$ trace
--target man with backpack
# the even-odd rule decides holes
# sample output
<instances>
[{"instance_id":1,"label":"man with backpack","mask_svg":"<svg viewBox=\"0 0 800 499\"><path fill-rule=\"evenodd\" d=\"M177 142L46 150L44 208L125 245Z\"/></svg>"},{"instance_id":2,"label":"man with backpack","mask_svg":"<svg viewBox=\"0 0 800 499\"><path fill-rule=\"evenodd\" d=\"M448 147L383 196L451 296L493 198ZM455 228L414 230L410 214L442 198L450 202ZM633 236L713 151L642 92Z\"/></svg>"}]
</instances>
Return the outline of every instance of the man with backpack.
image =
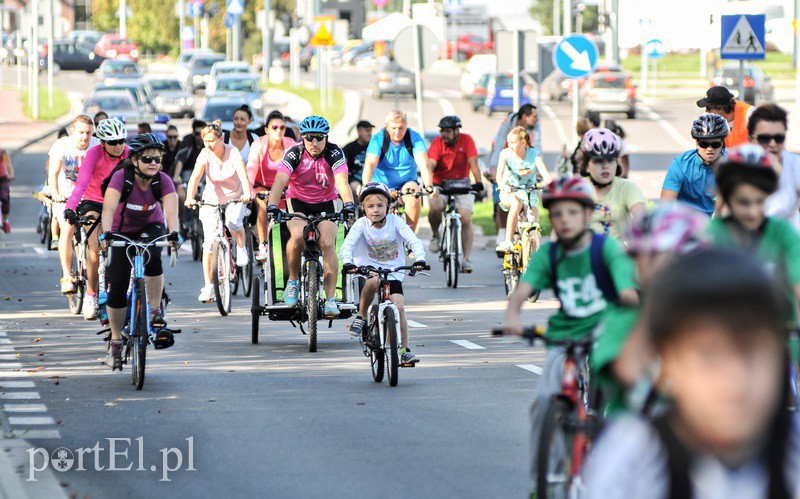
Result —
<instances>
[{"instance_id":1,"label":"man with backpack","mask_svg":"<svg viewBox=\"0 0 800 499\"><path fill-rule=\"evenodd\" d=\"M423 185L433 198L437 193L432 189L432 175L428 165L428 158L425 144L421 135L408 127L406 114L399 110L392 110L387 115L385 127L373 136L368 146L362 176L362 183L380 182L386 185L392 190L410 191L401 197L402 203L405 207L405 220L415 232L421 210L421 198L413 194L420 191L419 178L421 172Z\"/></svg>"}]
</instances>

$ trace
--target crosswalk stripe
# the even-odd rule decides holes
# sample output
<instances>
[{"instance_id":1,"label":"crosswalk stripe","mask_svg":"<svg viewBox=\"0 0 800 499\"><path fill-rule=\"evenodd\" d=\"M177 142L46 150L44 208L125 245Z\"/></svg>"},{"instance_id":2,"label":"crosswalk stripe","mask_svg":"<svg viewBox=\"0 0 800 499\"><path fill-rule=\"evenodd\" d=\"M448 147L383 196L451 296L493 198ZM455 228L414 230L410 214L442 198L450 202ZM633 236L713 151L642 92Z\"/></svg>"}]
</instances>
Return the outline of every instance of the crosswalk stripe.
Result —
<instances>
[{"instance_id":1,"label":"crosswalk stripe","mask_svg":"<svg viewBox=\"0 0 800 499\"><path fill-rule=\"evenodd\" d=\"M55 422L53 418L48 416L9 416L8 418L9 424L16 425L34 425L38 426L45 425L55 425Z\"/></svg>"},{"instance_id":2,"label":"crosswalk stripe","mask_svg":"<svg viewBox=\"0 0 800 499\"><path fill-rule=\"evenodd\" d=\"M517 365L517 367L521 368L528 371L538 375L540 375L543 373L543 369L541 367L531 364L524 364L522 365Z\"/></svg>"},{"instance_id":3,"label":"crosswalk stripe","mask_svg":"<svg viewBox=\"0 0 800 499\"><path fill-rule=\"evenodd\" d=\"M47 412L47 407L43 404L15 404L4 404L3 409L4 412Z\"/></svg>"},{"instance_id":4,"label":"crosswalk stripe","mask_svg":"<svg viewBox=\"0 0 800 499\"><path fill-rule=\"evenodd\" d=\"M468 349L472 350L476 350L485 349L485 347L481 346L469 341L465 340L449 340L453 343Z\"/></svg>"}]
</instances>

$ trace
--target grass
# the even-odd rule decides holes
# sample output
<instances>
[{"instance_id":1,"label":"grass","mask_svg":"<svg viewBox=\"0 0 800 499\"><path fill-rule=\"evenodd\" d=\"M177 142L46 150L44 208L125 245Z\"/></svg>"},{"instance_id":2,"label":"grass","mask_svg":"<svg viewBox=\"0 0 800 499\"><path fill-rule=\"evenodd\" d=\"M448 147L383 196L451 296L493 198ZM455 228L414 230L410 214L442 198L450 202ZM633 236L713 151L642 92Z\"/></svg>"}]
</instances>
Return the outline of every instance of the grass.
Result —
<instances>
[{"instance_id":1,"label":"grass","mask_svg":"<svg viewBox=\"0 0 800 499\"><path fill-rule=\"evenodd\" d=\"M485 236L495 235L496 232L493 215L493 203L490 197L474 204L473 213L473 224L481 227ZM549 235L552 229L549 220L548 212L544 208L540 207L540 224L543 235ZM424 207L421 216L427 216L427 207Z\"/></svg>"},{"instance_id":2,"label":"grass","mask_svg":"<svg viewBox=\"0 0 800 499\"><path fill-rule=\"evenodd\" d=\"M49 108L49 103L48 90L46 86L39 86L39 113L38 120L45 121L50 121L58 118L68 113L71 107L69 101L65 92L55 88L53 90L53 107ZM23 115L32 120L33 116L32 110L29 106L29 91L24 89L20 98L23 104Z\"/></svg>"},{"instance_id":3,"label":"grass","mask_svg":"<svg viewBox=\"0 0 800 499\"><path fill-rule=\"evenodd\" d=\"M293 87L287 82L279 84L269 84L269 88L273 88L294 94L308 101L311 105L314 112L318 112L332 124L336 123L342 119L344 110L344 98L342 90L337 88L333 88L332 105L329 109L325 109L320 100L321 94L320 90L315 88L297 87Z\"/></svg>"},{"instance_id":4,"label":"grass","mask_svg":"<svg viewBox=\"0 0 800 499\"><path fill-rule=\"evenodd\" d=\"M669 53L658 61L658 71L660 76L679 78L700 78L700 57L698 53L683 54L675 53ZM773 79L786 79L794 77L794 70L792 66L792 55L775 52L767 52L765 60L755 61L750 61L750 63L758 66ZM641 58L639 54L626 57L622 62L623 68L632 73L638 74L641 70ZM732 64L738 62L733 60L722 60L722 64Z\"/></svg>"}]
</instances>

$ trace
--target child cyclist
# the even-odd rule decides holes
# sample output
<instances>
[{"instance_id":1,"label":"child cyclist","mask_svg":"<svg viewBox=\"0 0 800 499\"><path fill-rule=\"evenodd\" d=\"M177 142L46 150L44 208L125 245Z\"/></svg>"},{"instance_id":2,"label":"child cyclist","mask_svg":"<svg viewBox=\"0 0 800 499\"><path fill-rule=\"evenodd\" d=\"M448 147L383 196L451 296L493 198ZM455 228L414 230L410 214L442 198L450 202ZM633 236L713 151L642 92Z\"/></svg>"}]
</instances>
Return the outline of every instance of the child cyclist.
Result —
<instances>
[{"instance_id":1,"label":"child cyclist","mask_svg":"<svg viewBox=\"0 0 800 499\"><path fill-rule=\"evenodd\" d=\"M643 313L646 336L657 355L660 368L660 392L670 401L666 413L649 419L629 415L610 424L597 441L587 467L584 484L589 498L616 499L645 497L657 499L703 497L708 498L800 498L800 418L786 407L788 398L785 300L762 265L751 257L730 249L713 247L677 257L652 279L658 284L647 289Z\"/></svg>"},{"instance_id":2,"label":"child cyclist","mask_svg":"<svg viewBox=\"0 0 800 499\"><path fill-rule=\"evenodd\" d=\"M401 217L388 213L389 206L392 201L392 196L387 186L379 182L371 182L364 185L359 196L359 201L365 216L357 220L350 229L341 247L340 256L343 263L342 273L352 273L359 266L373 266L377 268L390 269L405 265L405 246L409 245L416 260L413 266L418 270L428 269L425 259L424 247L419 239ZM419 362L409 348L408 327L404 307L404 300L402 282L404 276L402 272L390 275L390 299L398 308L401 333L401 362L405 364ZM378 278L374 277L367 281L361 293L358 315L351 325L350 331L351 335L364 337L366 330L365 317L378 289Z\"/></svg>"},{"instance_id":3,"label":"child cyclist","mask_svg":"<svg viewBox=\"0 0 800 499\"><path fill-rule=\"evenodd\" d=\"M616 240L592 232L589 228L595 206L595 191L589 183L576 177L561 177L547 186L542 196L543 207L547 208L557 241L545 243L534 255L518 286L510 298L503 325L506 334L521 334L520 312L522 305L534 291L553 289L562 306L548 321L547 336L555 340L571 338L579 339L591 334L602 318L608 302L617 295L620 302L631 305L638 303L633 263ZM531 409L532 425L531 439L533 452L532 473L536 473L536 454L542 424L549 400L561 388L561 368L566 356L566 349L550 347L548 351L539 391Z\"/></svg>"}]
</instances>

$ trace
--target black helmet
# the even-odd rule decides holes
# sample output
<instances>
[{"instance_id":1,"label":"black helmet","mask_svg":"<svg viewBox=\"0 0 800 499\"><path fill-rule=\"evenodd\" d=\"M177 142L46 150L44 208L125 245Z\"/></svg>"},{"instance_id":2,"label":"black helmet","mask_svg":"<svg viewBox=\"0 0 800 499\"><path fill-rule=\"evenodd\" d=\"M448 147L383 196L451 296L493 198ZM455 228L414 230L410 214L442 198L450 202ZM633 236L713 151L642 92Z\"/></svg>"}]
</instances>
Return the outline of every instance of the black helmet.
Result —
<instances>
[{"instance_id":1,"label":"black helmet","mask_svg":"<svg viewBox=\"0 0 800 499\"><path fill-rule=\"evenodd\" d=\"M438 125L439 128L452 128L454 129L462 127L462 122L459 117L454 115L449 115L451 116L446 116L441 119Z\"/></svg>"},{"instance_id":2,"label":"black helmet","mask_svg":"<svg viewBox=\"0 0 800 499\"><path fill-rule=\"evenodd\" d=\"M709 139L725 139L729 133L729 127L727 121L722 116L711 113L705 113L695 120L692 125L691 134L692 138L696 140Z\"/></svg>"},{"instance_id":3,"label":"black helmet","mask_svg":"<svg viewBox=\"0 0 800 499\"><path fill-rule=\"evenodd\" d=\"M129 149L132 154L136 154L147 149L158 149L163 151L165 148L164 144L152 133L147 133L145 134L140 134L132 139L129 144Z\"/></svg>"}]
</instances>

